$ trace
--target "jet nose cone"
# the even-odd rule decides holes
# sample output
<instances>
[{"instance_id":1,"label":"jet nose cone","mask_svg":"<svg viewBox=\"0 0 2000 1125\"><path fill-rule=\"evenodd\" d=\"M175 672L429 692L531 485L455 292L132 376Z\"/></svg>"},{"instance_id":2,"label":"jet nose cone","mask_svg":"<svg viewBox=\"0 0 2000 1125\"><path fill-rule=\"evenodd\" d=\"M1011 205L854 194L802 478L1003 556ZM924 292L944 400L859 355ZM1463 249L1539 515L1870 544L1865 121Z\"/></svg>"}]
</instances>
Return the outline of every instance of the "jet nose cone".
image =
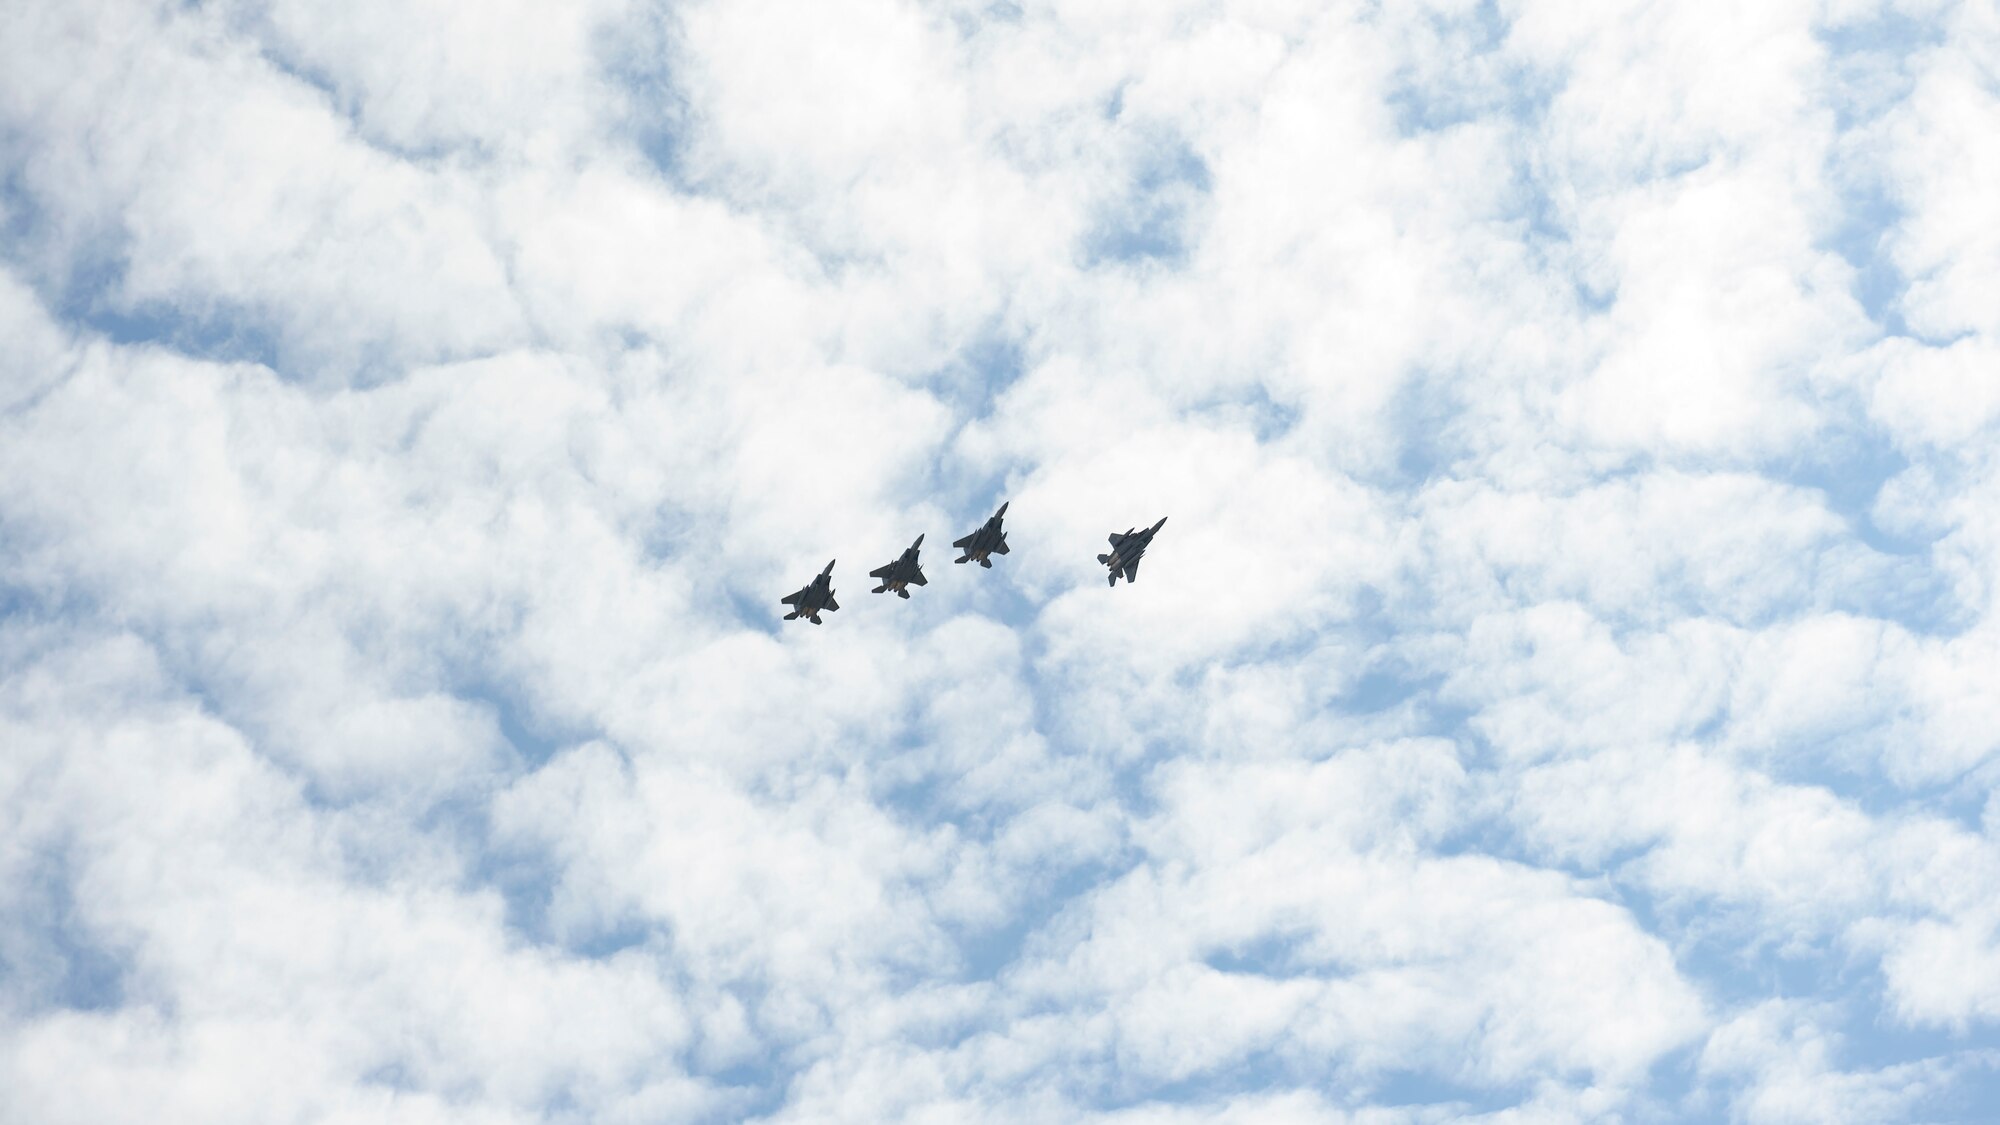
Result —
<instances>
[{"instance_id":1,"label":"jet nose cone","mask_svg":"<svg viewBox=\"0 0 2000 1125\"><path fill-rule=\"evenodd\" d=\"M1010 502L1003 502L995 514L998 516L1004 516L1008 508Z\"/></svg>"},{"instance_id":2,"label":"jet nose cone","mask_svg":"<svg viewBox=\"0 0 2000 1125\"><path fill-rule=\"evenodd\" d=\"M912 545L914 548L920 546L923 541L924 536L920 534Z\"/></svg>"},{"instance_id":3,"label":"jet nose cone","mask_svg":"<svg viewBox=\"0 0 2000 1125\"><path fill-rule=\"evenodd\" d=\"M1167 517L1163 517L1154 525L1152 530L1156 532L1158 530L1167 522Z\"/></svg>"}]
</instances>

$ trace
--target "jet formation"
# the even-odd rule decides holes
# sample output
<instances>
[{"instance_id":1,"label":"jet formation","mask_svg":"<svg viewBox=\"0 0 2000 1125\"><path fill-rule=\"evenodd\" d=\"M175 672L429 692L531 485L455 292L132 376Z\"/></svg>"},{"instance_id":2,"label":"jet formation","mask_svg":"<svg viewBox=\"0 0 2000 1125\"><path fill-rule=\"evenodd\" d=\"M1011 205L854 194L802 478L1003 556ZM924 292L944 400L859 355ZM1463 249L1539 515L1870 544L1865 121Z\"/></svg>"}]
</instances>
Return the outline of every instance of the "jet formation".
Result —
<instances>
[{"instance_id":1,"label":"jet formation","mask_svg":"<svg viewBox=\"0 0 2000 1125\"><path fill-rule=\"evenodd\" d=\"M1135 581L1138 562L1167 519L1163 517L1144 531L1134 529L1109 535L1111 553L1097 555L1098 562L1109 566L1112 587L1122 575L1128 583ZM977 562L982 568L992 568L991 556L1010 553L1002 525L1008 506L1005 502L979 529L951 544L961 553L954 563ZM879 582L872 593L894 592L903 599L910 598L909 586L927 586L918 555L925 536L921 535L894 561L868 573ZM832 562L804 588L781 599L781 603L793 607L783 618L788 621L803 617L815 625L822 624L821 613L839 610L831 583Z\"/></svg>"}]
</instances>

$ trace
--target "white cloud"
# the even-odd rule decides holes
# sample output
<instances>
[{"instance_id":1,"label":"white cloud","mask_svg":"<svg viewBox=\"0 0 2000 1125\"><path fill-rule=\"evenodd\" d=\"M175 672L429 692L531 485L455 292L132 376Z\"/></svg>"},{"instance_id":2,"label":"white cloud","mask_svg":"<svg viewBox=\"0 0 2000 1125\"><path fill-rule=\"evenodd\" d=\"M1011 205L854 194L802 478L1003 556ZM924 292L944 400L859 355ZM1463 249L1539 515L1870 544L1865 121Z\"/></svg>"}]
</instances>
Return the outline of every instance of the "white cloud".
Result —
<instances>
[{"instance_id":1,"label":"white cloud","mask_svg":"<svg viewBox=\"0 0 2000 1125\"><path fill-rule=\"evenodd\" d=\"M1703 1051L1700 1070L1711 1079L1753 1075L1752 1084L1729 1097L1730 1119L1754 1122L1811 1122L1852 1118L1895 1119L1907 1115L1922 1099L1950 1081L1952 1068L1930 1060L1871 1069L1847 1070L1838 1068L1831 1057L1841 1049L1841 1037L1821 1026L1829 1011L1796 1001L1769 1000L1718 1028Z\"/></svg>"},{"instance_id":2,"label":"white cloud","mask_svg":"<svg viewBox=\"0 0 2000 1125\"><path fill-rule=\"evenodd\" d=\"M1994 235L1997 206L1979 184L1991 182L1998 158L1985 140L2000 117L2000 105L1987 78L2000 54L2000 32L1991 13L1974 4L1953 5L1942 18L1942 41L1923 52L1915 67L1915 84L1907 99L1889 114L1886 130L1888 177L1907 213L1889 242L1896 265L1911 281L1902 305L1915 330L1944 340L1974 331L1989 339L1998 328L1992 312L2000 279L2000 236Z\"/></svg>"},{"instance_id":3,"label":"white cloud","mask_svg":"<svg viewBox=\"0 0 2000 1125\"><path fill-rule=\"evenodd\" d=\"M755 5L29 5L0 48L0 891L0 1119L183 1121L875 1120L1337 1121L1928 1118L1989 1092L2000 993L1997 802L1992 234L1992 20L1978 4L1791 3L1711 11L1657 3L941 5L774 2ZM1107 533L1169 516L1137 583L1108 590L1092 559ZM822 627L780 624L777 600L833 557L842 606ZM931 584L909 601L868 594L865 574L923 531ZM1005 498L1013 552L985 571L943 553Z\"/></svg>"}]
</instances>

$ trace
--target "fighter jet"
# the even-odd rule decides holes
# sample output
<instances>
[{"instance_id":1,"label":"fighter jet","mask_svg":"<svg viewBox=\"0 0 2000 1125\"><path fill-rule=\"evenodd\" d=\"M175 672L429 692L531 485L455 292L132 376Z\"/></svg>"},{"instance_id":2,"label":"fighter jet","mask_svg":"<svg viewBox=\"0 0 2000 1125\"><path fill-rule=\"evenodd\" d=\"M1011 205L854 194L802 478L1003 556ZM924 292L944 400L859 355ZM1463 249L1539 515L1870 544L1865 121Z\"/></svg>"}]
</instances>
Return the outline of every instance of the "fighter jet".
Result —
<instances>
[{"instance_id":1,"label":"fighter jet","mask_svg":"<svg viewBox=\"0 0 2000 1125\"><path fill-rule=\"evenodd\" d=\"M1097 561L1110 567L1109 584L1114 587L1121 574L1130 583L1136 581L1136 568L1153 538L1167 520L1163 516L1156 524L1144 531L1129 529L1127 533L1112 533L1109 537L1109 542L1113 549L1111 553L1097 555Z\"/></svg>"},{"instance_id":2,"label":"fighter jet","mask_svg":"<svg viewBox=\"0 0 2000 1125\"><path fill-rule=\"evenodd\" d=\"M910 596L906 586L913 584L920 586L927 585L927 581L921 571L918 557L923 535L919 535L915 542L895 561L870 572L870 577L881 579L881 583L871 591L877 593L892 591L907 600Z\"/></svg>"},{"instance_id":3,"label":"fighter jet","mask_svg":"<svg viewBox=\"0 0 2000 1125\"><path fill-rule=\"evenodd\" d=\"M793 610L785 615L784 620L792 620L803 616L816 626L823 623L819 615L822 611L831 612L840 608L835 600L830 576L836 560L832 560L808 585L797 592L781 599L781 603L793 606Z\"/></svg>"},{"instance_id":4,"label":"fighter jet","mask_svg":"<svg viewBox=\"0 0 2000 1125\"><path fill-rule=\"evenodd\" d=\"M975 560L984 568L991 568L990 554L1009 554L1009 549L1001 523L1009 504L1003 503L993 516L977 531L953 542L952 546L960 550L962 555L953 561L960 564Z\"/></svg>"}]
</instances>

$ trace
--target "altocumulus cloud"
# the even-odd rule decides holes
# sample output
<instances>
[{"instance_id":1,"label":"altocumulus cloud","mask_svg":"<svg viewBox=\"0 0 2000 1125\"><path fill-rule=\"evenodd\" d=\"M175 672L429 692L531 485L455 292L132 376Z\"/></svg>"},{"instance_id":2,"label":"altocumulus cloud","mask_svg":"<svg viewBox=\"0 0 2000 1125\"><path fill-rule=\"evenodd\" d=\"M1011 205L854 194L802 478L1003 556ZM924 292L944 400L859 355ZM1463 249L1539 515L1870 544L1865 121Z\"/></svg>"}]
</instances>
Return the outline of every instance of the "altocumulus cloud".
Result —
<instances>
[{"instance_id":1,"label":"altocumulus cloud","mask_svg":"<svg viewBox=\"0 0 2000 1125\"><path fill-rule=\"evenodd\" d=\"M37 1122L1992 1120L2000 1095L2000 19L1979 0L1074 4L812 0L636 3L21 0L0 39L0 1121ZM1172 515L1138 585L1107 591L1091 560L1108 530ZM936 550L1009 498L1013 553L990 572L943 566ZM929 532L934 583L907 603L868 597L859 575ZM777 600L834 556L845 609L821 628L779 628Z\"/></svg>"}]
</instances>

